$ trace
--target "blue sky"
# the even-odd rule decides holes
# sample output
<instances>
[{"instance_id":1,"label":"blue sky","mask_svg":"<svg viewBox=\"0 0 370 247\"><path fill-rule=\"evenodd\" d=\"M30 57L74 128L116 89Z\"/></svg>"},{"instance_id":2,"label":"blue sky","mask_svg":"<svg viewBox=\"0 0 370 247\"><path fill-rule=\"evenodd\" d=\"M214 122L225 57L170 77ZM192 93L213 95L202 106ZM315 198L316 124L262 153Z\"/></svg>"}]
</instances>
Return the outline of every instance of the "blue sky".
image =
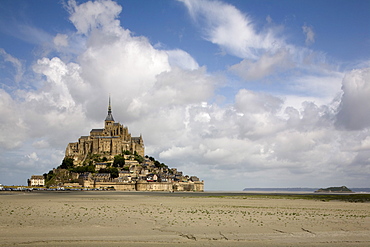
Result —
<instances>
[{"instance_id":1,"label":"blue sky","mask_svg":"<svg viewBox=\"0 0 370 247\"><path fill-rule=\"evenodd\" d=\"M350 187L369 187L370 163L370 118L368 114L370 107L370 26L370 1L194 1L190 0L174 1L165 0L151 1L41 1L3 0L0 4L0 147L0 184L24 184L30 175L44 173L60 164L67 143L76 141L82 135L87 135L90 129L102 126L106 113L108 95L112 94L113 112L115 120L127 125L134 136L143 134L147 154L190 175L194 174L205 180L207 190L241 190L245 187L318 187L346 185Z\"/></svg>"}]
</instances>

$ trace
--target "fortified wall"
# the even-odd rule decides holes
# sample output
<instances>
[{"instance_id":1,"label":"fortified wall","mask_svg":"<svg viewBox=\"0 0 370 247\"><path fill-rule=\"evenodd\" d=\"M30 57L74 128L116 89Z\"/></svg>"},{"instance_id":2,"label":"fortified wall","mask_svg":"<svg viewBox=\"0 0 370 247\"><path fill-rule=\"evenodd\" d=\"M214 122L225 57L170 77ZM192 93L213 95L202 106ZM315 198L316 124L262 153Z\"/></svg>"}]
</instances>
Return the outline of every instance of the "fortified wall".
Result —
<instances>
[{"instance_id":1,"label":"fortified wall","mask_svg":"<svg viewBox=\"0 0 370 247\"><path fill-rule=\"evenodd\" d=\"M102 189L113 188L119 191L167 191L171 192L176 191L204 191L204 182L150 182L143 180L131 183L115 182L98 182L82 183L81 185L86 188Z\"/></svg>"}]
</instances>

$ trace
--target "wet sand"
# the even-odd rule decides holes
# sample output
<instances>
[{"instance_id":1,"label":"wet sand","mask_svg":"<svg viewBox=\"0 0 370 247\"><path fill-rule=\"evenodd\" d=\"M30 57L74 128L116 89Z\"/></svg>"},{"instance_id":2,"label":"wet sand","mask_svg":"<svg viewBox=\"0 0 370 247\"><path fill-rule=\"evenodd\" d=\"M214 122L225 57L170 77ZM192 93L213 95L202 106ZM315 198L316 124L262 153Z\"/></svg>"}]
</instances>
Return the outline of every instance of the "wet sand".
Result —
<instances>
[{"instance_id":1,"label":"wet sand","mask_svg":"<svg viewBox=\"0 0 370 247\"><path fill-rule=\"evenodd\" d=\"M240 196L242 194L218 193L171 193L79 191L75 192L0 192L0 246L166 246L370 246L370 203L354 203L339 201L294 200L286 199Z\"/></svg>"}]
</instances>

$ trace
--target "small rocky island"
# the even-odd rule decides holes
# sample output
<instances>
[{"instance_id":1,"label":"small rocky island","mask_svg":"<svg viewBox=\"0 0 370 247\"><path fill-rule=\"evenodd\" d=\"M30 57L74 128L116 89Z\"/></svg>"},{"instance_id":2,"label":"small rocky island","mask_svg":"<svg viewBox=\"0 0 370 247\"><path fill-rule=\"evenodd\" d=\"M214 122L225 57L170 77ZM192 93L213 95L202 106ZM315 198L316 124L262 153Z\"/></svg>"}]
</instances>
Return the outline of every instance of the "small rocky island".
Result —
<instances>
[{"instance_id":1,"label":"small rocky island","mask_svg":"<svg viewBox=\"0 0 370 247\"><path fill-rule=\"evenodd\" d=\"M136 137L132 137L126 126L114 121L109 97L108 114L104 123L104 128L91 130L89 136L81 136L77 142L68 143L62 164L48 173L40 176L32 176L28 182L30 186L63 187L76 187L98 189L109 189L132 191L204 191L204 181L202 181L196 176L191 176L185 175L180 171L175 168L170 168L166 165L145 154L144 142L142 136Z\"/></svg>"},{"instance_id":2,"label":"small rocky island","mask_svg":"<svg viewBox=\"0 0 370 247\"><path fill-rule=\"evenodd\" d=\"M340 186L342 187L330 187L323 189L325 188L321 188L318 190L314 192L316 193L354 193L353 191L349 189L345 186Z\"/></svg>"}]
</instances>

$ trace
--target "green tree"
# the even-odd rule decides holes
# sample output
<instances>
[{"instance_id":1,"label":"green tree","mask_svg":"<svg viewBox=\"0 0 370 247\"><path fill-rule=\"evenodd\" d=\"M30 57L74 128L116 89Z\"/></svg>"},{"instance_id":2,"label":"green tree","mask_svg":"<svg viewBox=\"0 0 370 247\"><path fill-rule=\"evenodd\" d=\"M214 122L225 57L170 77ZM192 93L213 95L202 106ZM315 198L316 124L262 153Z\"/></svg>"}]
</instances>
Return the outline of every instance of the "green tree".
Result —
<instances>
[{"instance_id":1,"label":"green tree","mask_svg":"<svg viewBox=\"0 0 370 247\"><path fill-rule=\"evenodd\" d=\"M136 153L135 154L134 159L140 163L140 164L144 162L144 158Z\"/></svg>"},{"instance_id":2,"label":"green tree","mask_svg":"<svg viewBox=\"0 0 370 247\"><path fill-rule=\"evenodd\" d=\"M168 166L166 164L162 163L158 162L160 161L154 160L154 165L159 168L168 168Z\"/></svg>"},{"instance_id":3,"label":"green tree","mask_svg":"<svg viewBox=\"0 0 370 247\"><path fill-rule=\"evenodd\" d=\"M102 161L100 157L100 154L93 154L92 157L93 161L97 162L101 162Z\"/></svg>"},{"instance_id":4,"label":"green tree","mask_svg":"<svg viewBox=\"0 0 370 247\"><path fill-rule=\"evenodd\" d=\"M113 167L123 167L125 165L125 161L124 157L120 155L116 155L115 157L114 155Z\"/></svg>"},{"instance_id":5,"label":"green tree","mask_svg":"<svg viewBox=\"0 0 370 247\"><path fill-rule=\"evenodd\" d=\"M43 175L45 179L45 182L47 182L54 178L55 177L55 173L54 175L53 170L51 170L46 174L47 173L43 174Z\"/></svg>"},{"instance_id":6,"label":"green tree","mask_svg":"<svg viewBox=\"0 0 370 247\"><path fill-rule=\"evenodd\" d=\"M117 178L119 176L119 172L117 168L116 167L112 167L110 168L111 178Z\"/></svg>"},{"instance_id":7,"label":"green tree","mask_svg":"<svg viewBox=\"0 0 370 247\"><path fill-rule=\"evenodd\" d=\"M154 162L156 160L152 157L149 157L149 161L150 160Z\"/></svg>"},{"instance_id":8,"label":"green tree","mask_svg":"<svg viewBox=\"0 0 370 247\"><path fill-rule=\"evenodd\" d=\"M78 173L82 173L86 172L95 173L95 169L94 165L86 165L84 166L78 166L72 169L70 169L70 171Z\"/></svg>"},{"instance_id":9,"label":"green tree","mask_svg":"<svg viewBox=\"0 0 370 247\"><path fill-rule=\"evenodd\" d=\"M101 168L99 171L99 173L109 173L111 174L111 178L117 178L119 176L119 172L117 168L115 167L109 167L105 168Z\"/></svg>"},{"instance_id":10,"label":"green tree","mask_svg":"<svg viewBox=\"0 0 370 247\"><path fill-rule=\"evenodd\" d=\"M88 166L87 167L87 172L94 173L95 173L95 166L94 165L90 165Z\"/></svg>"},{"instance_id":11,"label":"green tree","mask_svg":"<svg viewBox=\"0 0 370 247\"><path fill-rule=\"evenodd\" d=\"M73 162L73 158L65 157L62 162L62 164L57 168L64 169L69 169L74 167Z\"/></svg>"}]
</instances>

